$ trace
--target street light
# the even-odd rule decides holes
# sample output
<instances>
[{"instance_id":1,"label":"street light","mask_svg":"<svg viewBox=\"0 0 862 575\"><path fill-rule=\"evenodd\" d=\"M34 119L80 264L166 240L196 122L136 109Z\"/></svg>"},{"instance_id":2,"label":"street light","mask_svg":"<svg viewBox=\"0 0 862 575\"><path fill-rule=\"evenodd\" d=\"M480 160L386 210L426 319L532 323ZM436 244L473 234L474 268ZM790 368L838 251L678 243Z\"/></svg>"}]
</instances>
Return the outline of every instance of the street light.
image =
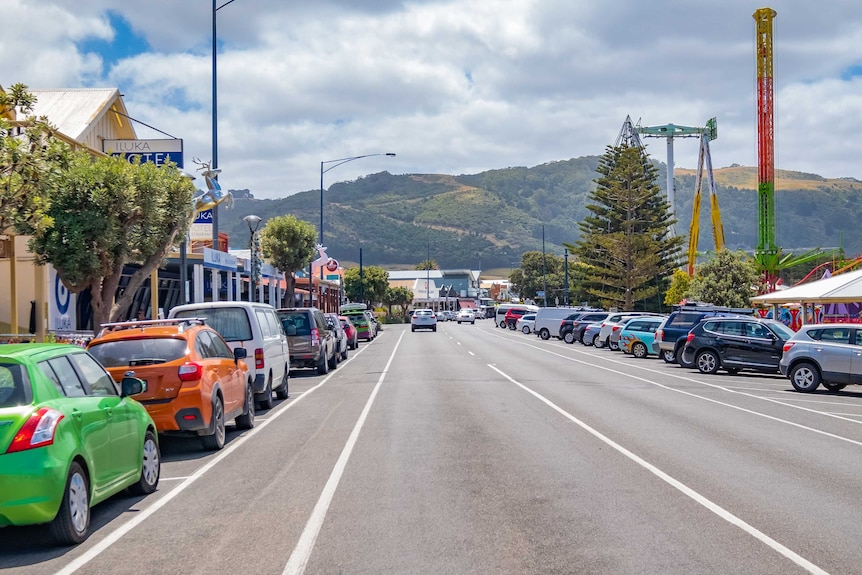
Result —
<instances>
[{"instance_id":1,"label":"street light","mask_svg":"<svg viewBox=\"0 0 862 575\"><path fill-rule=\"evenodd\" d=\"M256 215L246 215L243 219L248 225L250 233L250 257L251 261L250 280L250 286L249 301L255 301L256 298L257 284L260 278L260 262L258 253L257 230L262 218Z\"/></svg>"},{"instance_id":2,"label":"street light","mask_svg":"<svg viewBox=\"0 0 862 575\"><path fill-rule=\"evenodd\" d=\"M212 155L211 170L218 170L218 143L217 98L217 20L216 15L217 11L234 2L236 0L228 0L218 6L218 0L213 0L212 5ZM219 206L217 202L212 208L212 246L214 250L218 249L219 234L218 229L219 224L218 219Z\"/></svg>"},{"instance_id":3,"label":"street light","mask_svg":"<svg viewBox=\"0 0 862 575\"><path fill-rule=\"evenodd\" d=\"M356 156L325 161L321 161L320 166L320 213L319 240L320 246L324 245L324 174L333 169L343 164L363 158L378 156L388 156L393 157L397 154L390 152L382 153L368 154ZM320 272L322 281L323 278L323 266L321 266ZM325 168L328 163L333 165Z\"/></svg>"}]
</instances>

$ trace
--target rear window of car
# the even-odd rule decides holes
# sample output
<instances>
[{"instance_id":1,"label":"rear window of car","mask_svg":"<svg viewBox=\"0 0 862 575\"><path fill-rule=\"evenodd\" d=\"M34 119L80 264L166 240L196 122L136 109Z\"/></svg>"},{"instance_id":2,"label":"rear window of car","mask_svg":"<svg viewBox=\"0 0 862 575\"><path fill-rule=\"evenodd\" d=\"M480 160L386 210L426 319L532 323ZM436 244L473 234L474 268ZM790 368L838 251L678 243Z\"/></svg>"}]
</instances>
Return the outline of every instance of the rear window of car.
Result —
<instances>
[{"instance_id":1,"label":"rear window of car","mask_svg":"<svg viewBox=\"0 0 862 575\"><path fill-rule=\"evenodd\" d=\"M808 330L806 333L808 336L815 340L819 341L841 343L850 343L850 332L849 328L833 327Z\"/></svg>"},{"instance_id":2,"label":"rear window of car","mask_svg":"<svg viewBox=\"0 0 862 575\"><path fill-rule=\"evenodd\" d=\"M308 313L302 312L296 312L282 311L277 312L283 328L288 335L307 336L311 334L311 324Z\"/></svg>"},{"instance_id":3,"label":"rear window of car","mask_svg":"<svg viewBox=\"0 0 862 575\"><path fill-rule=\"evenodd\" d=\"M242 308L224 307L222 308L201 308L179 311L174 315L179 318L200 317L206 318L206 324L218 331L227 342L246 341L253 339L251 327L247 312Z\"/></svg>"},{"instance_id":4,"label":"rear window of car","mask_svg":"<svg viewBox=\"0 0 862 575\"><path fill-rule=\"evenodd\" d=\"M153 365L171 362L186 356L188 344L184 338L161 338L147 338L116 340L97 343L89 347L88 351L106 368Z\"/></svg>"},{"instance_id":5,"label":"rear window of car","mask_svg":"<svg viewBox=\"0 0 862 575\"><path fill-rule=\"evenodd\" d=\"M432 315L432 311L428 310L417 310L415 313L416 316L428 316Z\"/></svg>"},{"instance_id":6,"label":"rear window of car","mask_svg":"<svg viewBox=\"0 0 862 575\"><path fill-rule=\"evenodd\" d=\"M29 404L32 400L30 390L29 379L26 372L20 364L6 364L0 363L0 407L10 407Z\"/></svg>"},{"instance_id":7,"label":"rear window of car","mask_svg":"<svg viewBox=\"0 0 862 575\"><path fill-rule=\"evenodd\" d=\"M701 313L686 313L680 312L670 318L666 325L669 327L682 327L695 324L705 315Z\"/></svg>"}]
</instances>

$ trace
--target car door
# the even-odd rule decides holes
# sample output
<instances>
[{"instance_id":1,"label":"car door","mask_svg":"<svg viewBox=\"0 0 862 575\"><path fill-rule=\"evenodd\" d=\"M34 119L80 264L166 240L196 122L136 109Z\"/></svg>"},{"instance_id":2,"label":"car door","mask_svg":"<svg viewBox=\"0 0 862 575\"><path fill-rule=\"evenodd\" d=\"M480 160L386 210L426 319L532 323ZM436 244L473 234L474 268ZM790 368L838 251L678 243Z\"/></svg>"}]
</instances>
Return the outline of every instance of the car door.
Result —
<instances>
[{"instance_id":1,"label":"car door","mask_svg":"<svg viewBox=\"0 0 862 575\"><path fill-rule=\"evenodd\" d=\"M209 341L207 351L209 358L218 374L225 399L225 411L230 412L243 408L245 400L245 379L242 371L235 362L232 350L217 334L207 331L201 331L200 335L205 336Z\"/></svg>"},{"instance_id":2,"label":"car door","mask_svg":"<svg viewBox=\"0 0 862 575\"><path fill-rule=\"evenodd\" d=\"M722 365L738 366L745 363L745 357L747 344L743 322L736 320L712 320L706 322L703 327L705 333L718 353L721 360Z\"/></svg>"},{"instance_id":3,"label":"car door","mask_svg":"<svg viewBox=\"0 0 862 575\"><path fill-rule=\"evenodd\" d=\"M766 325L756 322L744 322L745 341L742 352L744 360L747 365L759 368L771 368L777 371L782 353L783 341L770 331Z\"/></svg>"},{"instance_id":4,"label":"car door","mask_svg":"<svg viewBox=\"0 0 862 575\"><path fill-rule=\"evenodd\" d=\"M862 384L862 329L853 329L854 332L855 342L851 349L851 356L850 379L852 383L858 384Z\"/></svg>"},{"instance_id":5,"label":"car door","mask_svg":"<svg viewBox=\"0 0 862 575\"><path fill-rule=\"evenodd\" d=\"M830 327L819 330L817 341L811 344L812 353L819 360L824 380L836 383L850 383L850 376L852 372L853 360L858 358L855 352L861 352L862 348L856 349L850 345L852 334L852 329L846 326L837 325Z\"/></svg>"}]
</instances>

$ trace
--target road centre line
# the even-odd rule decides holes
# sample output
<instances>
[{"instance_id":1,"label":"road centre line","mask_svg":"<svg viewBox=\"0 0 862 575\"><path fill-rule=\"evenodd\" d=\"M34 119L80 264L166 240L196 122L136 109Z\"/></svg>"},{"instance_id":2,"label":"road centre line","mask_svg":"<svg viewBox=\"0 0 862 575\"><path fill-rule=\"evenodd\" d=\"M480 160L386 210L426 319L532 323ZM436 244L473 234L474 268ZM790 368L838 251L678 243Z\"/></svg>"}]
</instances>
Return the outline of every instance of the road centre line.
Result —
<instances>
[{"instance_id":1,"label":"road centre line","mask_svg":"<svg viewBox=\"0 0 862 575\"><path fill-rule=\"evenodd\" d=\"M799 566L811 573L821 575L829 575L826 571L817 566L725 509L661 470L569 413L542 395L517 381L492 364L487 364L490 368L509 381L533 396L593 436L651 473L724 520L731 524L736 526Z\"/></svg>"},{"instance_id":2,"label":"road centre line","mask_svg":"<svg viewBox=\"0 0 862 575\"><path fill-rule=\"evenodd\" d=\"M400 336L369 397L332 471L297 543L283 571L284 575L299 575L303 573L307 565L326 516L329 507L359 435L378 392L387 374L406 331L403 331Z\"/></svg>"},{"instance_id":3,"label":"road centre line","mask_svg":"<svg viewBox=\"0 0 862 575\"><path fill-rule=\"evenodd\" d=\"M862 441L858 441L766 414L703 396L684 390L675 388L632 374L577 359L536 346L520 342L514 342L563 359L620 375L639 381L673 392L685 395L753 415L825 436L862 447ZM862 423L858 420L787 403L753 394L738 392L719 385L704 382L687 377L645 368L637 368L652 373L667 376L731 393L777 404L782 406L844 421L857 424ZM613 359L607 359L606 361L623 365L629 365ZM503 338L502 336L493 336Z\"/></svg>"},{"instance_id":4,"label":"road centre line","mask_svg":"<svg viewBox=\"0 0 862 575\"><path fill-rule=\"evenodd\" d=\"M231 454L251 438L310 394L326 384L337 372L332 372L318 384L310 388L288 403L282 403L275 409L275 413L256 423L255 427L229 443L220 453L177 486L149 506L139 512L131 519L109 534L91 548L58 571L54 575L70 575L88 563L110 547L135 527L147 519ZM364 347L352 355L344 363L346 364L365 350L368 346Z\"/></svg>"}]
</instances>

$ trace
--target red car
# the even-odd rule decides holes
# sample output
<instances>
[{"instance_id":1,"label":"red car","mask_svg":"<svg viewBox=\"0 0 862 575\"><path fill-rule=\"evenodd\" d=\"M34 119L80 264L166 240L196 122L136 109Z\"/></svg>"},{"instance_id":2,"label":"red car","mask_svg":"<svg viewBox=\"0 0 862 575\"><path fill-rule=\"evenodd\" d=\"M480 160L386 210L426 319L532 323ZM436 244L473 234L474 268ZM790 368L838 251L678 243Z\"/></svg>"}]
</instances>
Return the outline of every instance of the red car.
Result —
<instances>
[{"instance_id":1,"label":"red car","mask_svg":"<svg viewBox=\"0 0 862 575\"><path fill-rule=\"evenodd\" d=\"M358 331L351 321L345 316L337 316L344 330L347 337L348 345L348 349L356 349L358 345Z\"/></svg>"},{"instance_id":2,"label":"red car","mask_svg":"<svg viewBox=\"0 0 862 575\"><path fill-rule=\"evenodd\" d=\"M512 307L505 313L504 320L506 325L511 331L516 329L517 320L527 313L528 313L528 309L524 308L518 308Z\"/></svg>"}]
</instances>

